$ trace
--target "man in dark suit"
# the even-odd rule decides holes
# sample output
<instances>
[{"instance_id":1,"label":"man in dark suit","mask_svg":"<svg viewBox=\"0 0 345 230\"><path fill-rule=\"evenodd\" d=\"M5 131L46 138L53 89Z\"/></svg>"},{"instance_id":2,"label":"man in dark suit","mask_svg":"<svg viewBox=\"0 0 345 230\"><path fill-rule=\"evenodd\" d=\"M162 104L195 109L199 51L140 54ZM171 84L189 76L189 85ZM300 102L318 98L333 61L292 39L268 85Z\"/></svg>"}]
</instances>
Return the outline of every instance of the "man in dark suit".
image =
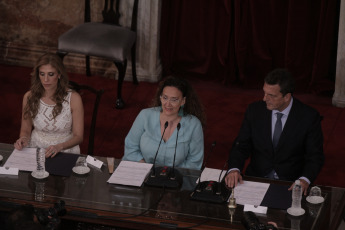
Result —
<instances>
[{"instance_id":1,"label":"man in dark suit","mask_svg":"<svg viewBox=\"0 0 345 230\"><path fill-rule=\"evenodd\" d=\"M284 69L278 69L273 71L266 76L263 88L264 94L263 101L253 102L247 109L243 123L237 138L230 153L229 162L229 172L224 180L229 187L237 186L238 181L242 184L242 177L240 173L243 169L246 159L250 157L250 162L244 173L249 176L264 177L291 181L300 180L305 196L310 183L314 181L322 167L324 162L323 145L323 136L321 126L321 118L318 112L314 109L304 104L292 96L294 89L294 81L290 73ZM292 189L293 185L289 188Z\"/></svg>"}]
</instances>

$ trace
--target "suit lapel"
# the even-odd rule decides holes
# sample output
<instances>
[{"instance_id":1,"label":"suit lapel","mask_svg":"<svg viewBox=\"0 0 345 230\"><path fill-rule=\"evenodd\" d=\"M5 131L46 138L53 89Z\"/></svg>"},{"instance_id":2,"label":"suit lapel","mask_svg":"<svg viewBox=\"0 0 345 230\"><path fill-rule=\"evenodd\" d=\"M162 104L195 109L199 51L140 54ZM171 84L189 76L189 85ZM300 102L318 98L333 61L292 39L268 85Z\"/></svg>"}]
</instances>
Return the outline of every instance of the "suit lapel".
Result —
<instances>
[{"instance_id":1,"label":"suit lapel","mask_svg":"<svg viewBox=\"0 0 345 230\"><path fill-rule=\"evenodd\" d=\"M271 146L272 152L272 153L274 152L272 140L272 111L267 109L266 108L266 113L265 111L263 126L265 130L264 129L266 144L267 142L267 146Z\"/></svg>"}]
</instances>

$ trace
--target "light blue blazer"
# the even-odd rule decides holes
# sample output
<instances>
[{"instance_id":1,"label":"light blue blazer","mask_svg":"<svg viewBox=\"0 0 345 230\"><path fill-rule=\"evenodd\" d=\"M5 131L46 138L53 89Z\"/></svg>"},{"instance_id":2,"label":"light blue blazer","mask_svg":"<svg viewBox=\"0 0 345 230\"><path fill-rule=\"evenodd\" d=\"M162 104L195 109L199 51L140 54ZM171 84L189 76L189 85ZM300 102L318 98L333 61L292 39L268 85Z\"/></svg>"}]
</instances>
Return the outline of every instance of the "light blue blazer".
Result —
<instances>
[{"instance_id":1,"label":"light blue blazer","mask_svg":"<svg viewBox=\"0 0 345 230\"><path fill-rule=\"evenodd\" d=\"M161 139L160 116L160 107L143 109L139 114L133 124L125 140L125 153L122 160L133 161L139 161L143 159L148 163L153 163L155 155ZM184 115L180 121L181 127L178 134L178 141L176 151L175 167L194 169L200 169L203 163L204 151L204 140L202 126L198 118L192 115ZM177 130L176 128L167 142L162 140L156 160L156 165L167 166L172 166L173 164L177 134Z\"/></svg>"}]
</instances>

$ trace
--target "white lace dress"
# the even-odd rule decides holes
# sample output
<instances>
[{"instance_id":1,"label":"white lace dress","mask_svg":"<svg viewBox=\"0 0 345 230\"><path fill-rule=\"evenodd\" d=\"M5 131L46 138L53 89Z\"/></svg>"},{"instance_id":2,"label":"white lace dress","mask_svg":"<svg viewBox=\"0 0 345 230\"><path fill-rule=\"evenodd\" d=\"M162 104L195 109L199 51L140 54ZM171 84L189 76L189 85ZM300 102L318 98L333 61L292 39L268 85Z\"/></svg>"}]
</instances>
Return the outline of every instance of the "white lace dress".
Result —
<instances>
[{"instance_id":1,"label":"white lace dress","mask_svg":"<svg viewBox=\"0 0 345 230\"><path fill-rule=\"evenodd\" d=\"M62 111L54 120L52 112L55 105L49 105L40 100L40 104L37 116L33 119L33 123L34 129L32 130L31 139L29 145L31 147L35 147L46 148L52 145L62 143L68 140L73 137L72 130L72 115L70 105L71 91L69 91L62 105ZM76 153L79 154L80 150L79 144L69 149L63 150L62 152Z\"/></svg>"}]
</instances>

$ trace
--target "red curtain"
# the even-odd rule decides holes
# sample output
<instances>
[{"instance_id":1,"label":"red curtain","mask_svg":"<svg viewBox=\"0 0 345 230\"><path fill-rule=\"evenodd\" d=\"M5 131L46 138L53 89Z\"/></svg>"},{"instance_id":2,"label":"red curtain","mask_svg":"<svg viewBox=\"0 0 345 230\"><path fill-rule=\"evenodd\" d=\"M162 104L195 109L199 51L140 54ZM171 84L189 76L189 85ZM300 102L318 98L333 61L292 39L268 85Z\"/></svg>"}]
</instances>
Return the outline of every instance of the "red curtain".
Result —
<instances>
[{"instance_id":1,"label":"red curtain","mask_svg":"<svg viewBox=\"0 0 345 230\"><path fill-rule=\"evenodd\" d=\"M288 68L295 77L298 89L318 91L334 89L339 12L340 0L186 0L163 0L161 20L160 51L164 75L174 72L181 73L194 73L207 78L221 80L226 83L240 82L247 87L262 87L263 79L267 73L276 68Z\"/></svg>"}]
</instances>

